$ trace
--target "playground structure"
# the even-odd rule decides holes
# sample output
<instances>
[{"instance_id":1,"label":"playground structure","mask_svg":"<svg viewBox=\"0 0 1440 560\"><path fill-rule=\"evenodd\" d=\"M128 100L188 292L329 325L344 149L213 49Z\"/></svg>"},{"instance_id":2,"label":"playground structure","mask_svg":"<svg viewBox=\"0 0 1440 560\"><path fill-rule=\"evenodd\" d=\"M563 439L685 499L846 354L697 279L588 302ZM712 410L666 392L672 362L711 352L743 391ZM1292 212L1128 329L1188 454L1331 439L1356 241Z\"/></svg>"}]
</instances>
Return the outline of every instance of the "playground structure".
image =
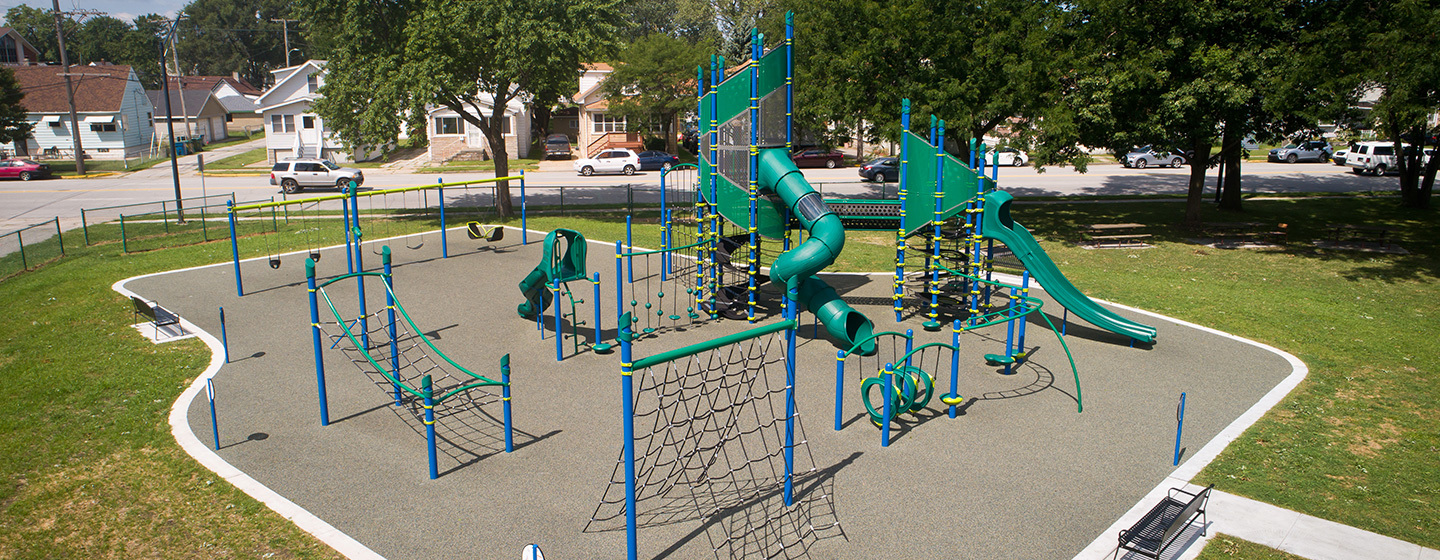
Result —
<instances>
[{"instance_id":1,"label":"playground structure","mask_svg":"<svg viewBox=\"0 0 1440 560\"><path fill-rule=\"evenodd\" d=\"M474 455L474 446L487 447L486 439L503 439L503 449L507 454L514 449L511 415L509 353L500 358L501 377L499 381L474 373L450 359L425 336L396 297L394 291L389 245L382 248L383 272L360 272L341 275L317 284L314 259L307 259L306 270L313 338L315 368L322 426L330 424L326 389L323 342L330 341L329 349L339 348L353 364L389 393L396 407L404 407L423 428L428 444L429 478L439 477L437 455L437 415L458 419L443 437L461 453ZM356 311L344 314L325 288L348 280L354 280L358 303ZM502 406L503 434L499 437L477 431L492 417L480 410L496 403ZM380 280L385 292L385 305L367 312L366 277ZM322 298L334 319L322 321L319 302Z\"/></svg>"}]
</instances>

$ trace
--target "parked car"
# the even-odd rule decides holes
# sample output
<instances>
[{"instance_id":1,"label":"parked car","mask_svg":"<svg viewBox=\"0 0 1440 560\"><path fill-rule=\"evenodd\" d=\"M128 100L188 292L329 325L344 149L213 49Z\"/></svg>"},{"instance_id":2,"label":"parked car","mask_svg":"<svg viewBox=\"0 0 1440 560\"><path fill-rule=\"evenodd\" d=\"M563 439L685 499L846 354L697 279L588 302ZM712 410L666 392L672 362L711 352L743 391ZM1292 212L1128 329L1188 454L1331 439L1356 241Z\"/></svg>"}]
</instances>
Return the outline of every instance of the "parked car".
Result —
<instances>
[{"instance_id":1,"label":"parked car","mask_svg":"<svg viewBox=\"0 0 1440 560\"><path fill-rule=\"evenodd\" d=\"M25 159L6 159L0 162L0 178L17 178L24 181L47 178L51 177L51 171L48 165Z\"/></svg>"},{"instance_id":2,"label":"parked car","mask_svg":"<svg viewBox=\"0 0 1440 560\"><path fill-rule=\"evenodd\" d=\"M571 144L568 136L564 134L552 134L546 137L545 146L545 159L556 158L569 159L571 156Z\"/></svg>"},{"instance_id":3,"label":"parked car","mask_svg":"<svg viewBox=\"0 0 1440 560\"><path fill-rule=\"evenodd\" d=\"M1348 148L1335 151L1331 156L1331 160L1334 165L1341 166L1346 165L1346 160L1348 153Z\"/></svg>"},{"instance_id":4,"label":"parked car","mask_svg":"<svg viewBox=\"0 0 1440 560\"><path fill-rule=\"evenodd\" d=\"M1359 174L1383 175L1395 167L1395 155L1393 142L1356 142L1346 157L1346 165L1350 167L1352 172ZM1403 148L1408 149L1410 145L1402 145Z\"/></svg>"},{"instance_id":5,"label":"parked car","mask_svg":"<svg viewBox=\"0 0 1440 560\"><path fill-rule=\"evenodd\" d=\"M352 181L358 185L364 184L363 172L355 168L341 167L326 159L293 159L280 161L274 164L270 177L270 185L280 185L285 193L292 194L299 192L302 188L312 186L334 186L342 188Z\"/></svg>"},{"instance_id":6,"label":"parked car","mask_svg":"<svg viewBox=\"0 0 1440 560\"><path fill-rule=\"evenodd\" d=\"M1160 149L1148 145L1136 148L1121 158L1122 165L1129 168L1143 169L1153 165L1168 166L1177 168L1186 163L1186 159L1182 154L1172 151Z\"/></svg>"},{"instance_id":7,"label":"parked car","mask_svg":"<svg viewBox=\"0 0 1440 560\"><path fill-rule=\"evenodd\" d=\"M1268 156L1268 161L1277 162L1296 163L1302 161L1326 162L1330 159L1333 149L1327 142L1315 140L1303 142L1298 144L1294 143L1287 144L1283 147L1271 149Z\"/></svg>"},{"instance_id":8,"label":"parked car","mask_svg":"<svg viewBox=\"0 0 1440 560\"><path fill-rule=\"evenodd\" d=\"M999 157L998 161L998 165L1003 166L1008 166L1021 167L1027 164L1029 159L1028 154L1023 151L1013 148L1006 147L997 149L994 153L998 153ZM993 162L993 159L987 159L987 162ZM994 156L987 156L992 158Z\"/></svg>"},{"instance_id":9,"label":"parked car","mask_svg":"<svg viewBox=\"0 0 1440 560\"><path fill-rule=\"evenodd\" d=\"M808 149L793 153L792 158L796 166L804 168L809 167L818 167L835 168L844 166L845 155L839 151L816 149Z\"/></svg>"},{"instance_id":10,"label":"parked car","mask_svg":"<svg viewBox=\"0 0 1440 560\"><path fill-rule=\"evenodd\" d=\"M639 170L668 170L674 165L679 164L679 157L663 151L655 150L640 152L638 155L640 165Z\"/></svg>"},{"instance_id":11,"label":"parked car","mask_svg":"<svg viewBox=\"0 0 1440 560\"><path fill-rule=\"evenodd\" d=\"M883 183L898 180L899 174L899 159L896 157L881 157L870 160L859 168L859 175L865 180Z\"/></svg>"},{"instance_id":12,"label":"parked car","mask_svg":"<svg viewBox=\"0 0 1440 560\"><path fill-rule=\"evenodd\" d=\"M582 158L575 161L573 167L580 175L589 176L595 173L622 173L626 175L633 175L640 167L639 156L628 148L613 148L602 151L593 158Z\"/></svg>"}]
</instances>

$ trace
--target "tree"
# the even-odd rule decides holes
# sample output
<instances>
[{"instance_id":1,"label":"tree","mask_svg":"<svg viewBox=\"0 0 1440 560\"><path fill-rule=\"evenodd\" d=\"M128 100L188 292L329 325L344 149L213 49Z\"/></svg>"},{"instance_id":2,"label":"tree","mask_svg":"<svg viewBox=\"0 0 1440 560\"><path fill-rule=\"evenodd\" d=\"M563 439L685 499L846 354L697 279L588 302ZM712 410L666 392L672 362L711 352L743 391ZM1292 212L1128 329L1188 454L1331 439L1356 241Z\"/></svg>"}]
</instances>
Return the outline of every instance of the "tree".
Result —
<instances>
[{"instance_id":1,"label":"tree","mask_svg":"<svg viewBox=\"0 0 1440 560\"><path fill-rule=\"evenodd\" d=\"M1371 6L1372 14L1379 25L1367 38L1362 57L1370 66L1365 74L1368 85L1383 90L1372 114L1379 130L1394 143L1400 176L1402 205L1411 208L1430 209L1436 173L1440 165L1440 156L1429 158L1428 164L1424 163L1423 151L1427 148L1440 149L1436 136L1440 131L1440 124L1434 117L1440 113L1440 62L1435 59L1440 49L1440 12L1433 2L1422 0L1398 0L1382 6ZM1402 149L1402 141L1413 146L1408 150Z\"/></svg>"},{"instance_id":2,"label":"tree","mask_svg":"<svg viewBox=\"0 0 1440 560\"><path fill-rule=\"evenodd\" d=\"M609 102L609 111L626 119L627 128L652 137L654 130L661 130L669 153L677 153L676 136L673 125L678 115L694 111L696 107L695 69L706 62L711 46L705 43L693 44L666 34L655 33L635 41L622 50L611 74L604 82L603 90Z\"/></svg>"},{"instance_id":3,"label":"tree","mask_svg":"<svg viewBox=\"0 0 1440 560\"><path fill-rule=\"evenodd\" d=\"M881 4L868 0L793 0L787 5L796 11L796 119L812 128L825 128L831 123L853 123L859 118L877 125L867 132L872 139L899 139L898 118L902 99L910 98L916 122L925 122L931 113L947 120L947 127L963 155L968 155L968 138L980 138L1006 124L1015 131L1022 143L1037 130L1031 124L1053 100L1055 74L1068 52L1053 25L1064 5L1026 0L983 0L972 4L929 0L897 0ZM772 18L767 28L773 38L778 30L778 19Z\"/></svg>"},{"instance_id":4,"label":"tree","mask_svg":"<svg viewBox=\"0 0 1440 560\"><path fill-rule=\"evenodd\" d=\"M302 12L322 19L321 28L340 29L321 92L324 96L313 107L348 145L376 144L396 138L402 118L415 131L424 130L428 107L439 106L454 110L463 120L480 129L489 143L498 177L509 174L509 157L501 127L508 103L556 90L580 76L582 57L610 46L618 28L618 14L614 0L476 0L465 2L438 0L411 0L407 2L366 3L353 0L311 0ZM497 205L503 217L513 215L507 180L497 184Z\"/></svg>"},{"instance_id":5,"label":"tree","mask_svg":"<svg viewBox=\"0 0 1440 560\"><path fill-rule=\"evenodd\" d=\"M180 23L177 29L177 44L183 72L188 75L229 75L237 73L248 82L260 87L269 81L271 70L284 66L285 59L284 27L270 19L291 17L290 2L283 0L193 0L183 11L189 17Z\"/></svg>"},{"instance_id":6,"label":"tree","mask_svg":"<svg viewBox=\"0 0 1440 560\"><path fill-rule=\"evenodd\" d=\"M11 69L7 68L0 68L0 143L14 143L18 146L23 146L31 135L33 128L33 124L27 120L28 110L20 103L25 95Z\"/></svg>"},{"instance_id":7,"label":"tree","mask_svg":"<svg viewBox=\"0 0 1440 560\"><path fill-rule=\"evenodd\" d=\"M39 51L40 60L46 62L60 62L58 43L55 34L55 20L51 11L20 4L8 9L5 15L6 25L14 29L33 46ZM65 17L62 21L67 38L75 36L79 26L77 22Z\"/></svg>"}]
</instances>

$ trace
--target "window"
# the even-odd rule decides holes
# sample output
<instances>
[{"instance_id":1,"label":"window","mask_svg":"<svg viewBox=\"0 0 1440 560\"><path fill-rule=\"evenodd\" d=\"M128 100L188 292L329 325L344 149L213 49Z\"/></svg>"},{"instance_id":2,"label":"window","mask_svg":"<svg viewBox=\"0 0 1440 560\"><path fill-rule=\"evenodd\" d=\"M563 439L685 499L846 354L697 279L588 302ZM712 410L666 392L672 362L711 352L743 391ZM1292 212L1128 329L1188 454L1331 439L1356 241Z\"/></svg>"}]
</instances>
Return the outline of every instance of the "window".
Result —
<instances>
[{"instance_id":1,"label":"window","mask_svg":"<svg viewBox=\"0 0 1440 560\"><path fill-rule=\"evenodd\" d=\"M233 122L233 114L231 113L227 113L225 118L227 123L228 122Z\"/></svg>"},{"instance_id":2,"label":"window","mask_svg":"<svg viewBox=\"0 0 1440 560\"><path fill-rule=\"evenodd\" d=\"M305 129L311 129L315 128L315 117L307 115L302 117L302 127Z\"/></svg>"},{"instance_id":3,"label":"window","mask_svg":"<svg viewBox=\"0 0 1440 560\"><path fill-rule=\"evenodd\" d=\"M289 163L280 162L275 164L272 168L272 171L277 172L284 172L289 170Z\"/></svg>"},{"instance_id":4,"label":"window","mask_svg":"<svg viewBox=\"0 0 1440 560\"><path fill-rule=\"evenodd\" d=\"M277 115L271 115L271 132L294 132L294 126L293 115Z\"/></svg>"},{"instance_id":5,"label":"window","mask_svg":"<svg viewBox=\"0 0 1440 560\"><path fill-rule=\"evenodd\" d=\"M436 117L434 120L434 129L436 135L457 135L461 134L460 124L461 120L459 117Z\"/></svg>"},{"instance_id":6,"label":"window","mask_svg":"<svg viewBox=\"0 0 1440 560\"><path fill-rule=\"evenodd\" d=\"M8 35L0 36L0 63L7 64L16 64L20 62L16 52L17 46L14 40Z\"/></svg>"},{"instance_id":7,"label":"window","mask_svg":"<svg viewBox=\"0 0 1440 560\"><path fill-rule=\"evenodd\" d=\"M622 117L612 117L606 114L596 114L593 118L593 133L624 132L626 129L626 120Z\"/></svg>"},{"instance_id":8,"label":"window","mask_svg":"<svg viewBox=\"0 0 1440 560\"><path fill-rule=\"evenodd\" d=\"M90 123L90 130L93 132L116 132L117 128L116 124L112 122L108 123Z\"/></svg>"},{"instance_id":9,"label":"window","mask_svg":"<svg viewBox=\"0 0 1440 560\"><path fill-rule=\"evenodd\" d=\"M511 117L504 117L501 123L501 135L508 135L512 134L511 123ZM482 117L482 121L483 120L488 122L489 119L485 117Z\"/></svg>"},{"instance_id":10,"label":"window","mask_svg":"<svg viewBox=\"0 0 1440 560\"><path fill-rule=\"evenodd\" d=\"M309 93L317 93L319 88L318 77L319 77L317 73L312 73L307 76L307 80L308 90Z\"/></svg>"},{"instance_id":11,"label":"window","mask_svg":"<svg viewBox=\"0 0 1440 560\"><path fill-rule=\"evenodd\" d=\"M310 163L297 163L295 166L295 172L321 172L325 170L320 164Z\"/></svg>"}]
</instances>

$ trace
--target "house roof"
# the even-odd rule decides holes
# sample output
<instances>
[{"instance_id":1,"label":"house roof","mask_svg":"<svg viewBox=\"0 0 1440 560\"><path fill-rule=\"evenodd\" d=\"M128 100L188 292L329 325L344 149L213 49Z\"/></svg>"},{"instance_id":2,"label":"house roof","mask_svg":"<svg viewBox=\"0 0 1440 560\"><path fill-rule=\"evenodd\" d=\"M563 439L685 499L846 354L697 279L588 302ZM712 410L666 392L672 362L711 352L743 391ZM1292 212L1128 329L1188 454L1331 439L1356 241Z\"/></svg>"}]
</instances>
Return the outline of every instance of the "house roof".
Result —
<instances>
[{"instance_id":1,"label":"house roof","mask_svg":"<svg viewBox=\"0 0 1440 560\"><path fill-rule=\"evenodd\" d=\"M171 114L177 117L196 117L201 115L210 103L215 102L218 106L218 101L211 101L215 98L209 89L192 89L182 90L170 89ZM146 90L146 94L155 108L156 117L163 117L165 103L163 90Z\"/></svg>"},{"instance_id":2,"label":"house roof","mask_svg":"<svg viewBox=\"0 0 1440 560\"><path fill-rule=\"evenodd\" d=\"M130 66L121 65L72 66L70 70L74 93L76 112L118 112L122 107L127 89L135 78ZM21 102L29 113L60 113L69 111L62 66L17 66L11 68L25 95Z\"/></svg>"},{"instance_id":3,"label":"house roof","mask_svg":"<svg viewBox=\"0 0 1440 560\"><path fill-rule=\"evenodd\" d=\"M185 76L181 77L171 77L172 88L178 83L182 89L202 89L215 90L223 84L228 84L243 95L252 96L259 96L263 92L254 86L243 80L228 76Z\"/></svg>"},{"instance_id":4,"label":"house roof","mask_svg":"<svg viewBox=\"0 0 1440 560\"><path fill-rule=\"evenodd\" d=\"M592 63L583 63L582 68L587 71L601 71L606 72L614 70L613 66L602 62L594 62Z\"/></svg>"},{"instance_id":5,"label":"house roof","mask_svg":"<svg viewBox=\"0 0 1440 560\"><path fill-rule=\"evenodd\" d=\"M283 85L293 79L302 74L307 75L317 72L323 72L327 61L323 60L312 60L307 61L301 65L273 70L272 73L276 78L275 84L263 94L260 97L256 102L257 107L268 108L267 103L270 103L266 98L276 91L281 90ZM313 68L313 72L302 72L306 66Z\"/></svg>"},{"instance_id":6,"label":"house roof","mask_svg":"<svg viewBox=\"0 0 1440 560\"><path fill-rule=\"evenodd\" d=\"M0 27L0 35L11 35L21 48L22 53L26 54L28 59L26 62L33 64L39 63L39 51L22 36L19 32L8 26Z\"/></svg>"}]
</instances>

